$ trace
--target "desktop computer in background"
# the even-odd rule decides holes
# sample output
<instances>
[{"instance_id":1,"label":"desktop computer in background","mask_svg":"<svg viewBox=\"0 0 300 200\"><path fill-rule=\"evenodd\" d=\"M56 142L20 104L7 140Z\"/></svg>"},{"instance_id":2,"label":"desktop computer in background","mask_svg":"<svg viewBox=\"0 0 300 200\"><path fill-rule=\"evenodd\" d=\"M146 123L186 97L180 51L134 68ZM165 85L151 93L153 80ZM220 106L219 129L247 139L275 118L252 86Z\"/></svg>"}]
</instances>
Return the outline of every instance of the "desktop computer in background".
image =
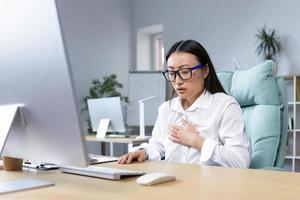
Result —
<instances>
[{"instance_id":1,"label":"desktop computer in background","mask_svg":"<svg viewBox=\"0 0 300 200\"><path fill-rule=\"evenodd\" d=\"M87 101L89 114L93 131L97 133L97 137L101 138L105 138L106 132L117 132L125 134L125 124L123 119L123 115L120 97L105 97L107 98L88 99Z\"/></svg>"},{"instance_id":2,"label":"desktop computer in background","mask_svg":"<svg viewBox=\"0 0 300 200\"><path fill-rule=\"evenodd\" d=\"M69 65L65 48L63 35L59 20L59 14L54 0L48 0L44 1L34 0L19 1L15 0L8 0L6 1L1 1L0 10L0 22L1 26L0 37L0 106L5 106L15 104L24 104L22 109L24 117L26 123L22 125L13 124L3 149L3 156L7 156L21 158L35 162L49 162L61 165L85 166L90 162L85 147L85 142L83 136L83 130L79 116L79 108L75 99L71 69Z\"/></svg>"}]
</instances>

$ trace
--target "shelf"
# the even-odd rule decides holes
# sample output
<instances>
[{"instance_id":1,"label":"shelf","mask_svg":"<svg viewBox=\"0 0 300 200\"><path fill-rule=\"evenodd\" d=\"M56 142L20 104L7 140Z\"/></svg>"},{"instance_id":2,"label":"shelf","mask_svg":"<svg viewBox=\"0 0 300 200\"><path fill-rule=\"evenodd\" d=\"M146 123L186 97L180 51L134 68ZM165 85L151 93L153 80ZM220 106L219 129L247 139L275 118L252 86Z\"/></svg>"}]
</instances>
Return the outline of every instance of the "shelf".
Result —
<instances>
[{"instance_id":1,"label":"shelf","mask_svg":"<svg viewBox=\"0 0 300 200\"><path fill-rule=\"evenodd\" d=\"M292 132L295 131L296 132L300 132L300 129L288 129L288 132Z\"/></svg>"},{"instance_id":2,"label":"shelf","mask_svg":"<svg viewBox=\"0 0 300 200\"><path fill-rule=\"evenodd\" d=\"M300 156L285 156L285 159L295 159L300 160Z\"/></svg>"},{"instance_id":3,"label":"shelf","mask_svg":"<svg viewBox=\"0 0 300 200\"><path fill-rule=\"evenodd\" d=\"M300 105L300 102L299 101L295 102L290 102L292 101L288 102L288 105L295 105L293 104L297 105Z\"/></svg>"},{"instance_id":4,"label":"shelf","mask_svg":"<svg viewBox=\"0 0 300 200\"><path fill-rule=\"evenodd\" d=\"M300 76L291 75L283 77L285 78L287 88L288 110L289 127L293 127L293 129L288 129L288 137L287 141L285 161L284 161L286 169L289 171L300 171L300 116Z\"/></svg>"}]
</instances>

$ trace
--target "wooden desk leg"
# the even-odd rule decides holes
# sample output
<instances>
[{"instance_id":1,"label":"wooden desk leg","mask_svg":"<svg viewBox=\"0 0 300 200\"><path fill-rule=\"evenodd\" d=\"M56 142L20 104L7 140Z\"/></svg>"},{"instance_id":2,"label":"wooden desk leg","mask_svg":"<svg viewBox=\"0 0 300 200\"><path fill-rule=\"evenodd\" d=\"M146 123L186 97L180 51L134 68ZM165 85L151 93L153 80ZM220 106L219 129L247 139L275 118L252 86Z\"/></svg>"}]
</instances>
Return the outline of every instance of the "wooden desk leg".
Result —
<instances>
[{"instance_id":1,"label":"wooden desk leg","mask_svg":"<svg viewBox=\"0 0 300 200\"><path fill-rule=\"evenodd\" d=\"M114 156L113 143L114 142L110 142L110 156L113 157Z\"/></svg>"}]
</instances>

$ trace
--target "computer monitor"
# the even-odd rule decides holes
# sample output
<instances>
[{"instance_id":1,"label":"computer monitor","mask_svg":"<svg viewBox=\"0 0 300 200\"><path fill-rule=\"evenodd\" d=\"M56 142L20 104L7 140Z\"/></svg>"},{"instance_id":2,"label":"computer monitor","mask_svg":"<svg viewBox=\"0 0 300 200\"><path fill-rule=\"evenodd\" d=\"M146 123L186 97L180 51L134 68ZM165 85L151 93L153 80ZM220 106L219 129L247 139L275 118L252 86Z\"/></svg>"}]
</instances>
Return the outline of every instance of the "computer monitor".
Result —
<instances>
[{"instance_id":1,"label":"computer monitor","mask_svg":"<svg viewBox=\"0 0 300 200\"><path fill-rule=\"evenodd\" d=\"M101 119L109 119L109 123L107 128L107 132L125 132L125 127L123 117L122 108L121 104L120 97L107 97L109 98L88 99L87 103L90 117L91 120L92 130L96 132L98 129L99 124Z\"/></svg>"},{"instance_id":2,"label":"computer monitor","mask_svg":"<svg viewBox=\"0 0 300 200\"><path fill-rule=\"evenodd\" d=\"M24 115L27 126L13 126L4 145L3 155L18 158L28 159L34 162L42 162L42 161L65 165L85 166L90 162L86 151L82 125L79 116L79 108L75 99L72 76L63 39L62 29L59 20L59 14L54 0L43 1L31 0L22 1L8 0L0 4L0 22L1 26L0 37L0 105L24 104Z\"/></svg>"}]
</instances>

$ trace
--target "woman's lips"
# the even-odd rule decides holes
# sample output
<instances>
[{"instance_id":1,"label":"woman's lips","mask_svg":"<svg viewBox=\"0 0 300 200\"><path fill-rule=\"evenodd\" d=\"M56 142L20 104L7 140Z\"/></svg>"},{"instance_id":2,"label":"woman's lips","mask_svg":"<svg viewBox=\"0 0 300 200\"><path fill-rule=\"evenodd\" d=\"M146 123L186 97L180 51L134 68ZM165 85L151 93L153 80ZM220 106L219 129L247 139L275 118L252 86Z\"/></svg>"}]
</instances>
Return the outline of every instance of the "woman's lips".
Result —
<instances>
[{"instance_id":1,"label":"woman's lips","mask_svg":"<svg viewBox=\"0 0 300 200\"><path fill-rule=\"evenodd\" d=\"M187 89L185 88L178 88L176 89L177 93L182 94L184 94L185 93Z\"/></svg>"}]
</instances>

